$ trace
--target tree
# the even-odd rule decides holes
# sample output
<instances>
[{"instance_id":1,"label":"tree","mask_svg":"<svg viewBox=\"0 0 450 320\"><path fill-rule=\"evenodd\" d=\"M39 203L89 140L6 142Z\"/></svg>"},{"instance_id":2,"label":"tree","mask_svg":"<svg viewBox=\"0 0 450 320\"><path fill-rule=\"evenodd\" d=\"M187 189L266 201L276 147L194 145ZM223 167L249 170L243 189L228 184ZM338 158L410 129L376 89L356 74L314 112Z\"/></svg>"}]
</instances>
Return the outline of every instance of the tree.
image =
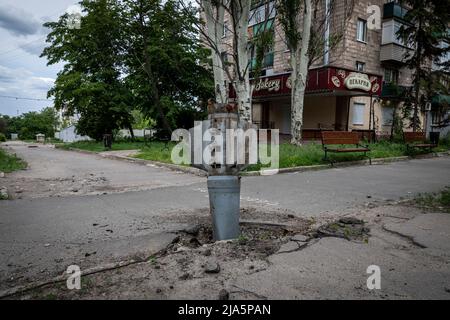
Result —
<instances>
[{"instance_id":1,"label":"tree","mask_svg":"<svg viewBox=\"0 0 450 320\"><path fill-rule=\"evenodd\" d=\"M408 107L413 108L409 118L413 131L420 130L421 126L419 115L420 105L424 102L423 90L428 86L427 83L433 82L432 76L431 63L434 62L439 65L448 66L448 61L441 62L441 57L447 54L450 50L449 46L442 46L442 42L450 43L448 28L450 20L450 0L403 0L402 2L409 8L404 17L405 22L396 34L402 39L406 46L412 49L407 52L405 56L405 62L408 67L413 70L413 80L414 88L412 104Z\"/></svg>"},{"instance_id":2,"label":"tree","mask_svg":"<svg viewBox=\"0 0 450 320\"><path fill-rule=\"evenodd\" d=\"M131 119L130 113L131 93L122 78L124 52L122 46L122 41L124 37L121 22L120 8L114 0L100 0L94 1L84 0L80 3L85 14L82 18L79 30L68 28L68 14L61 16L58 22L48 22L43 25L51 30L47 37L47 41L51 45L45 48L41 56L47 57L49 66L60 62L65 62L63 70L59 72L53 88L49 92L48 96L55 96L55 107L59 110L63 110L67 116L77 114L81 117L76 125L78 133L100 140L104 134L111 134L114 130L123 126L131 129Z\"/></svg>"},{"instance_id":3,"label":"tree","mask_svg":"<svg viewBox=\"0 0 450 320\"><path fill-rule=\"evenodd\" d=\"M48 107L39 112L29 112L16 117L0 116L0 133L3 133L8 136L12 133L18 133L21 139L35 139L35 135L39 133L45 134L46 137L54 137L55 130L58 125L58 117L54 108Z\"/></svg>"},{"instance_id":4,"label":"tree","mask_svg":"<svg viewBox=\"0 0 450 320\"><path fill-rule=\"evenodd\" d=\"M292 90L291 97L291 144L301 145L303 120L304 98L309 67L319 58L333 50L340 43L346 28L346 24L350 17L354 6L353 1L344 0L341 4L344 8L341 24L336 23L334 27L330 30L330 18L335 11L335 7L338 1L330 0L326 2L329 5L323 6L323 1L317 0L277 0L278 17L284 32L286 42L291 54L290 62L292 70L291 77Z\"/></svg>"},{"instance_id":5,"label":"tree","mask_svg":"<svg viewBox=\"0 0 450 320\"><path fill-rule=\"evenodd\" d=\"M225 79L231 83L235 92L240 116L244 120L251 121L252 89L250 82L249 46L248 31L248 22L252 0L199 0L198 2L204 20L204 24L197 24L198 29L205 43L211 50L212 60L213 64L214 84L216 100L220 103L227 103L229 97ZM223 32L231 34L232 38L231 44L225 43L222 39ZM225 25L224 18L226 13L229 18L229 25Z\"/></svg>"},{"instance_id":6,"label":"tree","mask_svg":"<svg viewBox=\"0 0 450 320\"><path fill-rule=\"evenodd\" d=\"M7 134L7 130L9 117L7 116L2 116L0 113L0 133Z\"/></svg>"},{"instance_id":7,"label":"tree","mask_svg":"<svg viewBox=\"0 0 450 320\"><path fill-rule=\"evenodd\" d=\"M133 105L143 113L146 118L151 118L157 121L156 127L171 131L177 126L183 117L197 113L200 101L206 101L213 91L213 86L211 74L207 68L208 62L208 50L200 45L198 33L194 26L198 21L194 7L187 5L182 7L176 0L124 0L121 7L123 26L126 36L123 45L126 52L126 82L133 92Z\"/></svg>"}]
</instances>

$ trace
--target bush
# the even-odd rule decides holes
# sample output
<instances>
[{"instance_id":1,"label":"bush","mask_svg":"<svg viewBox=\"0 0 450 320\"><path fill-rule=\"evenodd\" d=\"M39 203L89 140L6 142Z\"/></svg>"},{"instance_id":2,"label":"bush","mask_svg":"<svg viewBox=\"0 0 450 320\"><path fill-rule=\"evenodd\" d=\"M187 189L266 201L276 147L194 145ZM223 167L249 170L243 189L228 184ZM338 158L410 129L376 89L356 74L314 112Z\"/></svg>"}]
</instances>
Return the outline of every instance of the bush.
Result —
<instances>
[{"instance_id":1,"label":"bush","mask_svg":"<svg viewBox=\"0 0 450 320\"><path fill-rule=\"evenodd\" d=\"M7 139L6 138L5 134L1 133L0 134L0 142L6 142Z\"/></svg>"},{"instance_id":2,"label":"bush","mask_svg":"<svg viewBox=\"0 0 450 320\"><path fill-rule=\"evenodd\" d=\"M439 144L444 147L450 148L450 133L448 133L445 137L441 137Z\"/></svg>"}]
</instances>

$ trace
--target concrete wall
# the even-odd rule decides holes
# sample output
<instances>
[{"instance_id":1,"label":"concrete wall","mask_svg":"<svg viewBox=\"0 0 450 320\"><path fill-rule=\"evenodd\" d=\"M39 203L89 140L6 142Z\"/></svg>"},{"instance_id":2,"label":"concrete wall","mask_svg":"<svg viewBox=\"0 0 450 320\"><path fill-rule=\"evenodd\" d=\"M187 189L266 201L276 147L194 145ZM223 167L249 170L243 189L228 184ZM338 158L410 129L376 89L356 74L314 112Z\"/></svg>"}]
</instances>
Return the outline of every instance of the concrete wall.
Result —
<instances>
[{"instance_id":1,"label":"concrete wall","mask_svg":"<svg viewBox=\"0 0 450 320\"><path fill-rule=\"evenodd\" d=\"M126 138L131 137L130 133L128 129L121 129L120 132L120 137L122 137ZM134 136L137 137L144 137L144 130L140 129L133 129ZM149 130L147 130L147 135L149 132Z\"/></svg>"},{"instance_id":2,"label":"concrete wall","mask_svg":"<svg viewBox=\"0 0 450 320\"><path fill-rule=\"evenodd\" d=\"M60 131L58 136L54 136L57 138L63 141L64 142L69 142L67 143L81 141L93 140L90 138L91 137L78 135L76 132L75 126L70 126Z\"/></svg>"}]
</instances>

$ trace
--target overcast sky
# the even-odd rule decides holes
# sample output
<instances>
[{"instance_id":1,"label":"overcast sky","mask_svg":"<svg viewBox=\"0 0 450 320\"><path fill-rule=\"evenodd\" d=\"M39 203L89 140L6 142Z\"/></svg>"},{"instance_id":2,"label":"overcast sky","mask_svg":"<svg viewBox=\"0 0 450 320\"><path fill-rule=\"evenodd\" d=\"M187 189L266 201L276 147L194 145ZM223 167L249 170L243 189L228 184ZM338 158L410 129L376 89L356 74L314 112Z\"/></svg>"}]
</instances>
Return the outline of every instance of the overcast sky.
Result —
<instances>
[{"instance_id":1,"label":"overcast sky","mask_svg":"<svg viewBox=\"0 0 450 320\"><path fill-rule=\"evenodd\" d=\"M15 115L31 111L38 111L45 107L53 105L51 101L39 101L19 100L2 97L7 96L40 99L46 99L48 89L53 85L57 72L61 69L61 65L47 66L46 58L39 58L45 43L47 31L42 25L45 21L55 21L67 10L73 11L73 5L77 4L78 0L0 0L0 114Z\"/></svg>"}]
</instances>

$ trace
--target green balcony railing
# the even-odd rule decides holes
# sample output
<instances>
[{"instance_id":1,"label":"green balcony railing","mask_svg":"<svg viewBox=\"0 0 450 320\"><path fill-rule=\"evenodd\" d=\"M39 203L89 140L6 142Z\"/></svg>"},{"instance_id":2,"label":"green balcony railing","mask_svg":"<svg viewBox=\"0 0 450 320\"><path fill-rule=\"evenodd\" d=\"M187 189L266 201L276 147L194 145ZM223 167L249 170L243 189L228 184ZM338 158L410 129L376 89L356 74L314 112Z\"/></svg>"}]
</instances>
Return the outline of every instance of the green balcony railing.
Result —
<instances>
[{"instance_id":1,"label":"green balcony railing","mask_svg":"<svg viewBox=\"0 0 450 320\"><path fill-rule=\"evenodd\" d=\"M407 9L403 7L399 4L395 2L389 2L391 3L386 3L384 6L383 18L386 19L397 18L403 20L405 16L408 11Z\"/></svg>"},{"instance_id":2,"label":"green balcony railing","mask_svg":"<svg viewBox=\"0 0 450 320\"><path fill-rule=\"evenodd\" d=\"M382 89L381 98L388 99L402 99L402 97L404 97L406 92L409 88L405 86L401 86L390 83L384 83Z\"/></svg>"}]
</instances>

